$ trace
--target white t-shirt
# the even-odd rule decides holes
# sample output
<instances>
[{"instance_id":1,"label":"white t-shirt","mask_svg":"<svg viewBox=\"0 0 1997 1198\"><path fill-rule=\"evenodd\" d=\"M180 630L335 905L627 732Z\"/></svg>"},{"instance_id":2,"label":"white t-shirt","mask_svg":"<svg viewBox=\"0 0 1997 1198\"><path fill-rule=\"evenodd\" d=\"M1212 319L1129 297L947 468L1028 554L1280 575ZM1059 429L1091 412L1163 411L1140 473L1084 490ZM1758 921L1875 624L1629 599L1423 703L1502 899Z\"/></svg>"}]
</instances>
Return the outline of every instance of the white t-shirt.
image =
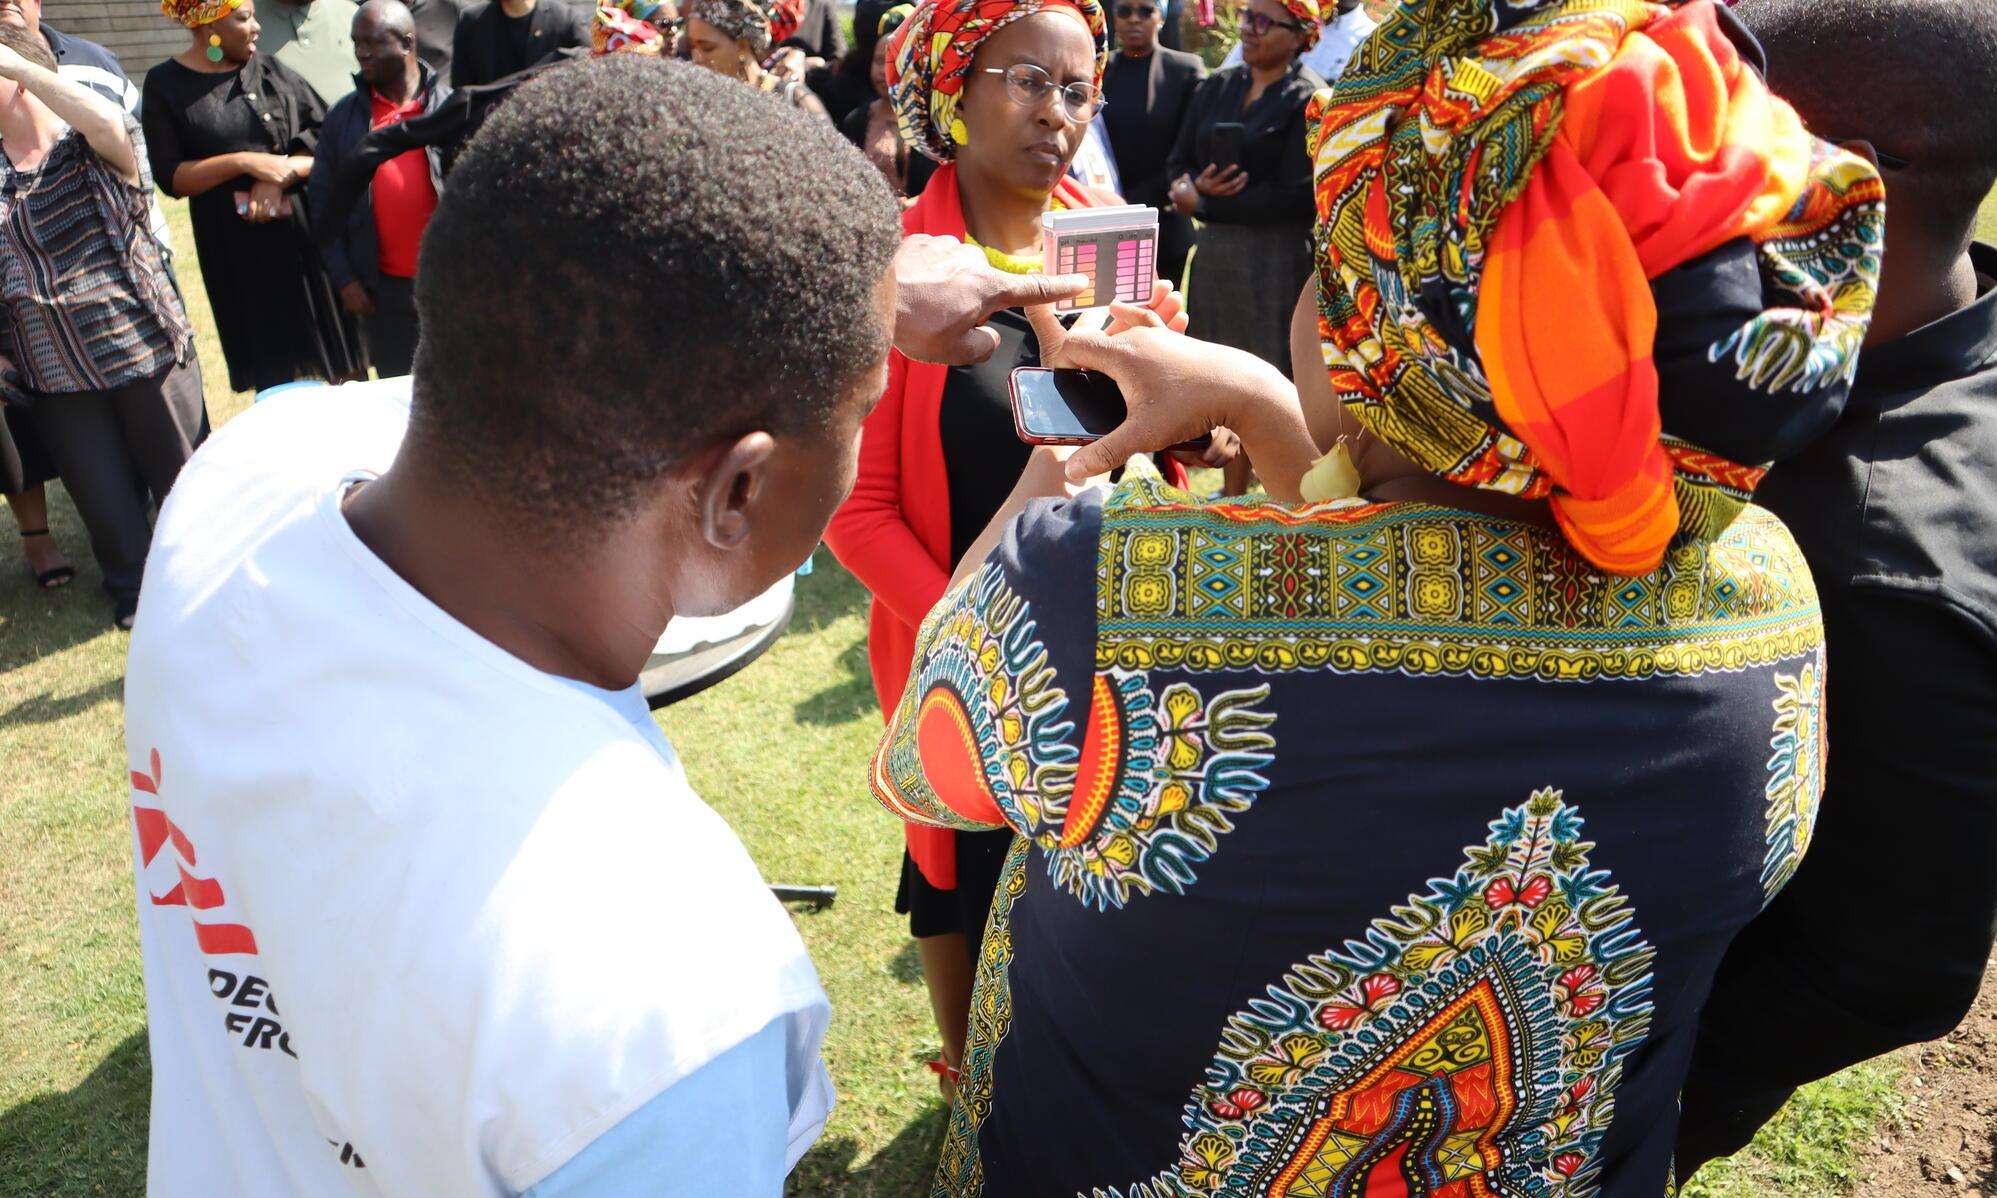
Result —
<instances>
[{"instance_id":1,"label":"white t-shirt","mask_svg":"<svg viewBox=\"0 0 1997 1198\"><path fill-rule=\"evenodd\" d=\"M153 1076L149 1193L156 1196L511 1195L527 1189L668 1087L778 1020L786 1026L794 1105L786 1169L822 1131L832 1092L818 1056L829 1007L797 933L729 828L693 794L680 770L607 704L529 666L459 624L391 572L353 533L338 505L347 485L387 467L406 427L407 408L376 387L305 390L258 406L220 431L183 471L155 533L126 680L127 737Z\"/></svg>"}]
</instances>

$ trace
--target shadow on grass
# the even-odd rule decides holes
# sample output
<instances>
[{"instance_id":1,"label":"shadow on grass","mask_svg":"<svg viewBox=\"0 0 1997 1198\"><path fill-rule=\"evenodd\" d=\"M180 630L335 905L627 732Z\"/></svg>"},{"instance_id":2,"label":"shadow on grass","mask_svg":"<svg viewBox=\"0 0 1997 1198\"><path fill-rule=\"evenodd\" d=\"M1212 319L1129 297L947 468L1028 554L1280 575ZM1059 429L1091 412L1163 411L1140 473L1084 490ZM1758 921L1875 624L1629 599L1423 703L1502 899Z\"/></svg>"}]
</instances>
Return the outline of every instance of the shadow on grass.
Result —
<instances>
[{"instance_id":1,"label":"shadow on grass","mask_svg":"<svg viewBox=\"0 0 1997 1198\"><path fill-rule=\"evenodd\" d=\"M857 1141L847 1136L820 1142L801 1160L785 1186L785 1198L901 1198L928 1192L943 1138L946 1110L939 1104L932 1104L864 1165L853 1168L858 1155Z\"/></svg>"},{"instance_id":2,"label":"shadow on grass","mask_svg":"<svg viewBox=\"0 0 1997 1198\"><path fill-rule=\"evenodd\" d=\"M912 985L922 982L922 968L919 947L912 938L904 942L888 965L889 975L897 982L904 985Z\"/></svg>"},{"instance_id":3,"label":"shadow on grass","mask_svg":"<svg viewBox=\"0 0 1997 1198\"><path fill-rule=\"evenodd\" d=\"M150 1068L145 1032L135 1032L111 1050L86 1079L69 1091L32 1098L0 1114L0 1198L94 1198L101 1195L139 1195L145 1187Z\"/></svg>"},{"instance_id":4,"label":"shadow on grass","mask_svg":"<svg viewBox=\"0 0 1997 1198\"><path fill-rule=\"evenodd\" d=\"M813 556L814 573L797 579L794 590L796 606L791 629L800 632L817 631L838 620L853 615L864 616L869 599L868 593L850 573L841 566L828 550L820 547Z\"/></svg>"},{"instance_id":5,"label":"shadow on grass","mask_svg":"<svg viewBox=\"0 0 1997 1198\"><path fill-rule=\"evenodd\" d=\"M866 640L855 640L843 650L835 662L838 681L794 705L794 718L801 723L824 726L838 725L863 716L879 717L867 654Z\"/></svg>"},{"instance_id":6,"label":"shadow on grass","mask_svg":"<svg viewBox=\"0 0 1997 1198\"><path fill-rule=\"evenodd\" d=\"M16 727L24 725L53 723L87 711L106 701L118 699L122 695L123 678L112 678L86 690L69 696L55 697L45 692L22 700L9 709L0 712L0 727Z\"/></svg>"}]
</instances>

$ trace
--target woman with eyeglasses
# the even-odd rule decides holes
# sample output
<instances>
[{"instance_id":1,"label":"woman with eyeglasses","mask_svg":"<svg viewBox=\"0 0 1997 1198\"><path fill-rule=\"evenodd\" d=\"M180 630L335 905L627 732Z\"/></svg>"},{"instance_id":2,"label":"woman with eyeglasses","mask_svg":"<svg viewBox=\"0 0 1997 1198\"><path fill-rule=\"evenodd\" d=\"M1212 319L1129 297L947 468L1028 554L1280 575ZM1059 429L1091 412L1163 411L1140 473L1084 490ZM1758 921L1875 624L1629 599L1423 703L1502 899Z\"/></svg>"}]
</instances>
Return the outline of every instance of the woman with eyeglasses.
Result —
<instances>
[{"instance_id":1,"label":"woman with eyeglasses","mask_svg":"<svg viewBox=\"0 0 1997 1198\"><path fill-rule=\"evenodd\" d=\"M1098 0L922 0L892 37L886 86L906 141L941 164L904 219L904 233L953 237L982 248L990 263L1023 274L1040 269L1040 216L1051 209L1095 206L1104 202L1064 176L1101 104L1099 86L1106 55L1106 19ZM950 575L1019 482L1031 449L1016 438L1008 378L1013 367L1039 364L1037 342L1022 312L995 315L996 352L976 366L945 367L891 355L887 389L864 428L855 489L829 527L826 542L873 595L868 651L877 695L889 709L904 687L918 623L944 594ZM1010 831L966 833L910 828L896 908L909 916L944 1047L935 1069L946 1098L952 1098L964 1040L972 975L999 868L1012 840ZM1162 285L1154 302L1177 307Z\"/></svg>"},{"instance_id":2,"label":"woman with eyeglasses","mask_svg":"<svg viewBox=\"0 0 1997 1198\"><path fill-rule=\"evenodd\" d=\"M1243 349L1289 373L1288 323L1295 296L1311 273L1310 230L1314 216L1311 167L1306 144L1306 106L1324 82L1299 59L1318 40L1320 7L1316 0L1251 0L1240 22L1242 62L1212 74L1197 90L1168 166L1173 206L1203 225L1186 290L1193 336ZM1244 493L1250 474L1247 457L1237 457L1227 470L1227 493Z\"/></svg>"}]
</instances>

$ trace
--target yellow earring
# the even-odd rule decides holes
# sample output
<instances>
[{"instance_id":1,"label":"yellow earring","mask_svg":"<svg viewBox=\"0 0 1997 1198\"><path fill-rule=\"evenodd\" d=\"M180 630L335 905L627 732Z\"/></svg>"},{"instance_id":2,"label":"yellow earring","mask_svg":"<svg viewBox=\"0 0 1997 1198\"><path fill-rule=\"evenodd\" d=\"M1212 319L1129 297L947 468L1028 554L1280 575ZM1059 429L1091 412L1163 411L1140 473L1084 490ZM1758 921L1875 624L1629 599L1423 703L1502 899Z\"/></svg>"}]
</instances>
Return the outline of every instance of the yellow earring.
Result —
<instances>
[{"instance_id":1,"label":"yellow earring","mask_svg":"<svg viewBox=\"0 0 1997 1198\"><path fill-rule=\"evenodd\" d=\"M959 146L967 146L970 140L967 127L960 117L954 117L949 126L949 134L952 140Z\"/></svg>"},{"instance_id":2,"label":"yellow earring","mask_svg":"<svg viewBox=\"0 0 1997 1198\"><path fill-rule=\"evenodd\" d=\"M220 62L224 57L224 53L221 48L221 40L218 35L211 34L208 40L208 45L204 53L206 58L212 62Z\"/></svg>"}]
</instances>

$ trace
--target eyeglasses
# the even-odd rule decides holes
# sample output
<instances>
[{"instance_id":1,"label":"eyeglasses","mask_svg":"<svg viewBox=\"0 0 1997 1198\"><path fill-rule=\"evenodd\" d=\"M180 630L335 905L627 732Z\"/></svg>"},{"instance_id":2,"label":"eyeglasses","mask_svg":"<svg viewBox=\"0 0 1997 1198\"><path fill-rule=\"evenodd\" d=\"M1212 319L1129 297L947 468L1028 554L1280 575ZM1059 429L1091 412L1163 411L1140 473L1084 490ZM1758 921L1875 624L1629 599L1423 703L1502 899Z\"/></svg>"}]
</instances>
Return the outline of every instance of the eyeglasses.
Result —
<instances>
[{"instance_id":1,"label":"eyeglasses","mask_svg":"<svg viewBox=\"0 0 1997 1198\"><path fill-rule=\"evenodd\" d=\"M1303 25L1297 22L1278 20L1263 13L1250 10L1241 17L1241 28L1250 35L1257 37L1267 36L1272 28L1283 28L1298 32L1303 30Z\"/></svg>"},{"instance_id":2,"label":"eyeglasses","mask_svg":"<svg viewBox=\"0 0 1997 1198\"><path fill-rule=\"evenodd\" d=\"M1131 19L1136 18L1147 19L1157 14L1158 9L1152 6L1124 4L1115 6L1114 13L1117 19Z\"/></svg>"},{"instance_id":3,"label":"eyeglasses","mask_svg":"<svg viewBox=\"0 0 1997 1198\"><path fill-rule=\"evenodd\" d=\"M1088 123L1106 104L1098 88L1086 83L1057 84L1048 72L1033 64L1022 63L1006 68L985 68L982 73L1002 76L1006 83L1009 96L1022 106L1035 107L1045 102L1050 95L1058 92L1065 114L1076 123Z\"/></svg>"}]
</instances>

